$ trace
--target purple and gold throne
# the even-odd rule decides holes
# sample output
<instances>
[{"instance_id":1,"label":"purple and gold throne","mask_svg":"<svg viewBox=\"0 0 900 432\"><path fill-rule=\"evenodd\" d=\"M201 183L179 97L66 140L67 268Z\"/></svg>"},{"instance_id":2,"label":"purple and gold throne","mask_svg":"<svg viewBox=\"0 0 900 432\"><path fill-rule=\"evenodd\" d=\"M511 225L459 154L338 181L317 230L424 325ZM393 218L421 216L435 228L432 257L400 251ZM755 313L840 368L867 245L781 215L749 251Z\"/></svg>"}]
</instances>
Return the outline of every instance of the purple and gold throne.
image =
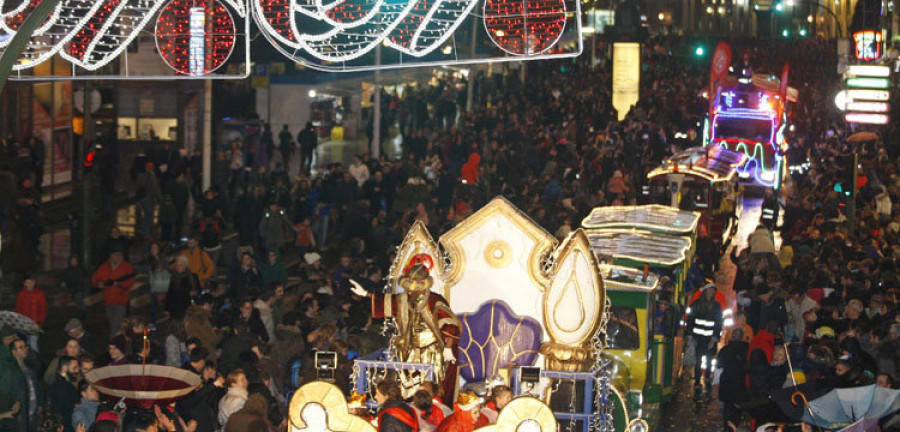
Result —
<instances>
[{"instance_id":1,"label":"purple and gold throne","mask_svg":"<svg viewBox=\"0 0 900 432\"><path fill-rule=\"evenodd\" d=\"M500 370L517 366L533 366L537 358L543 336L540 323L533 318L517 316L506 303L500 300L493 300L483 304L476 312L460 314L459 318L462 326L458 357L458 366L460 374L466 381L472 383L484 381L488 378L499 374Z\"/></svg>"}]
</instances>

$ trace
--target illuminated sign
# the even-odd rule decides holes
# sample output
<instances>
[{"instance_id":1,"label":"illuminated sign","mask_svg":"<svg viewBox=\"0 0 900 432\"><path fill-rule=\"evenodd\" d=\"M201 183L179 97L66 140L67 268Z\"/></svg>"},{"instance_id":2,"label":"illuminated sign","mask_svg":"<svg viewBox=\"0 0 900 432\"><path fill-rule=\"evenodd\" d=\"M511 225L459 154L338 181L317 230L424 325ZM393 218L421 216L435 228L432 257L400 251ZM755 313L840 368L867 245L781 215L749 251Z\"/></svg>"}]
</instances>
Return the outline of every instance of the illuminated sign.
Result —
<instances>
[{"instance_id":1,"label":"illuminated sign","mask_svg":"<svg viewBox=\"0 0 900 432\"><path fill-rule=\"evenodd\" d=\"M886 78L876 78L864 77L862 78L851 78L847 79L846 83L848 87L866 88L885 89L889 87L889 80Z\"/></svg>"},{"instance_id":2,"label":"illuminated sign","mask_svg":"<svg viewBox=\"0 0 900 432\"><path fill-rule=\"evenodd\" d=\"M853 36L855 44L855 54L857 59L867 61L876 60L882 56L882 33L872 30L866 30L853 33Z\"/></svg>"},{"instance_id":3,"label":"illuminated sign","mask_svg":"<svg viewBox=\"0 0 900 432\"><path fill-rule=\"evenodd\" d=\"M846 106L846 110L851 111L874 112L880 113L889 112L889 104L884 102L847 102L845 106Z\"/></svg>"},{"instance_id":4,"label":"illuminated sign","mask_svg":"<svg viewBox=\"0 0 900 432\"><path fill-rule=\"evenodd\" d=\"M887 124L889 120L888 115L882 114L853 113L852 113L845 114L845 120L850 123L878 124Z\"/></svg>"},{"instance_id":5,"label":"illuminated sign","mask_svg":"<svg viewBox=\"0 0 900 432\"><path fill-rule=\"evenodd\" d=\"M613 46L612 97L612 104L618 113L618 121L623 120L632 106L639 101L640 70L641 56L640 43L628 42L615 42Z\"/></svg>"},{"instance_id":6,"label":"illuminated sign","mask_svg":"<svg viewBox=\"0 0 900 432\"><path fill-rule=\"evenodd\" d=\"M861 77L882 77L886 78L890 76L890 66L862 65L849 65L846 71L847 75Z\"/></svg>"},{"instance_id":7,"label":"illuminated sign","mask_svg":"<svg viewBox=\"0 0 900 432\"><path fill-rule=\"evenodd\" d=\"M861 100L888 101L890 97L890 93L885 90L873 90L854 89L846 91L846 97L849 99L854 101Z\"/></svg>"},{"instance_id":8,"label":"illuminated sign","mask_svg":"<svg viewBox=\"0 0 900 432\"><path fill-rule=\"evenodd\" d=\"M205 37L206 9L202 7L190 7L189 27L190 31L189 52L189 72L193 75L201 75L204 73L205 59Z\"/></svg>"}]
</instances>

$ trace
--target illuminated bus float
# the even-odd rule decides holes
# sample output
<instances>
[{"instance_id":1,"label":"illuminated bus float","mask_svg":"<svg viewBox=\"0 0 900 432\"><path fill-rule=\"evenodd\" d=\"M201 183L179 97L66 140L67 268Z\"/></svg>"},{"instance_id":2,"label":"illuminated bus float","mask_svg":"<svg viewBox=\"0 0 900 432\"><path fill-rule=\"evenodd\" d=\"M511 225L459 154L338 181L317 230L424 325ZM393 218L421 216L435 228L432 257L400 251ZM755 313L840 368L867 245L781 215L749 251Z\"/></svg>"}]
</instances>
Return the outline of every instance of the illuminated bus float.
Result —
<instances>
[{"instance_id":1,"label":"illuminated bus float","mask_svg":"<svg viewBox=\"0 0 900 432\"><path fill-rule=\"evenodd\" d=\"M731 151L746 154L748 161L738 172L741 184L746 184L780 189L785 170L785 155L788 145L784 135L788 122L786 101L796 101L797 91L790 87L782 97L780 81L777 77L755 73L752 78L727 77L722 84L715 86L704 131L704 146L719 146Z\"/></svg>"}]
</instances>

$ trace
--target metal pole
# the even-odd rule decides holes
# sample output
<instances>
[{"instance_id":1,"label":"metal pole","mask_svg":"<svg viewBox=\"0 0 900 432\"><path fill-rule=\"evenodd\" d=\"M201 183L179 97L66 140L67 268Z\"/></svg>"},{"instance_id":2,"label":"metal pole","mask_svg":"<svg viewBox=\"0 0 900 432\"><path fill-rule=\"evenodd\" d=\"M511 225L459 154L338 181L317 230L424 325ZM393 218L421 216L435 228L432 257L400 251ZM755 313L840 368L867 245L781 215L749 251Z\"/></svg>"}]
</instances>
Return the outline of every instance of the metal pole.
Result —
<instances>
[{"instance_id":1,"label":"metal pole","mask_svg":"<svg viewBox=\"0 0 900 432\"><path fill-rule=\"evenodd\" d=\"M209 189L211 184L211 173L212 131L212 100L213 84L211 79L205 79L204 84L203 115L204 126L203 131L202 170L202 188L204 192ZM213 22L212 18L215 7L215 0L209 0L206 9L205 30L206 34L213 34ZM207 62L211 61L211 57L207 56ZM209 69L211 65L207 64L205 68Z\"/></svg>"},{"instance_id":2,"label":"metal pole","mask_svg":"<svg viewBox=\"0 0 900 432\"><path fill-rule=\"evenodd\" d=\"M858 173L858 154L854 149L853 158L853 165L852 170L853 174L852 181L852 188L853 192L851 198L847 218L848 218L849 228L848 232L853 233L855 225L856 202L858 191L857 183Z\"/></svg>"},{"instance_id":3,"label":"metal pole","mask_svg":"<svg viewBox=\"0 0 900 432\"><path fill-rule=\"evenodd\" d=\"M473 107L475 70L475 65L469 68L467 91L466 113L471 112ZM472 16L471 42L470 51L471 59L474 59L476 55L476 48L479 20Z\"/></svg>"},{"instance_id":4,"label":"metal pole","mask_svg":"<svg viewBox=\"0 0 900 432\"><path fill-rule=\"evenodd\" d=\"M211 184L211 163L212 141L212 80L207 78L204 82L203 117L204 124L203 131L202 172L202 188L204 192L209 189Z\"/></svg>"},{"instance_id":5,"label":"metal pole","mask_svg":"<svg viewBox=\"0 0 900 432\"><path fill-rule=\"evenodd\" d=\"M91 253L90 230L92 220L94 213L92 203L91 190L93 179L93 171L88 172L83 169L82 174L82 219L81 230L82 264L85 269L93 269L91 262ZM89 80L84 82L83 109L83 158L89 153L94 145L93 122L91 111L91 92ZM116 169L112 167L104 167L101 169ZM93 165L97 165L95 160Z\"/></svg>"},{"instance_id":6,"label":"metal pole","mask_svg":"<svg viewBox=\"0 0 900 432\"><path fill-rule=\"evenodd\" d=\"M376 58L375 81L375 90L374 101L372 138L371 143L370 153L374 159L378 159L380 155L381 115L381 94L380 71L378 68L381 63L381 43L376 48L375 54Z\"/></svg>"}]
</instances>

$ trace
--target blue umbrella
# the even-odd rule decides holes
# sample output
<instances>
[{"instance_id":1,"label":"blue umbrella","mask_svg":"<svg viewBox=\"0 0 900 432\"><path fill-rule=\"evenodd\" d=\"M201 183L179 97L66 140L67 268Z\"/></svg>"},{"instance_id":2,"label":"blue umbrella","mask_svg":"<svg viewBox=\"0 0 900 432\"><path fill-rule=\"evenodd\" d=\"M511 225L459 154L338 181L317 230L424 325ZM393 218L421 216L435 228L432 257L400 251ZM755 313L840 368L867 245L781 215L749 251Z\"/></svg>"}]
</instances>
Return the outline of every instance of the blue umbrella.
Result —
<instances>
[{"instance_id":1,"label":"blue umbrella","mask_svg":"<svg viewBox=\"0 0 900 432\"><path fill-rule=\"evenodd\" d=\"M900 410L900 390L894 390L872 385L867 386L835 389L809 402L810 410L804 413L803 421L828 429L839 429L844 428L863 419L876 420L863 423L877 425L877 420L891 414Z\"/></svg>"}]
</instances>

